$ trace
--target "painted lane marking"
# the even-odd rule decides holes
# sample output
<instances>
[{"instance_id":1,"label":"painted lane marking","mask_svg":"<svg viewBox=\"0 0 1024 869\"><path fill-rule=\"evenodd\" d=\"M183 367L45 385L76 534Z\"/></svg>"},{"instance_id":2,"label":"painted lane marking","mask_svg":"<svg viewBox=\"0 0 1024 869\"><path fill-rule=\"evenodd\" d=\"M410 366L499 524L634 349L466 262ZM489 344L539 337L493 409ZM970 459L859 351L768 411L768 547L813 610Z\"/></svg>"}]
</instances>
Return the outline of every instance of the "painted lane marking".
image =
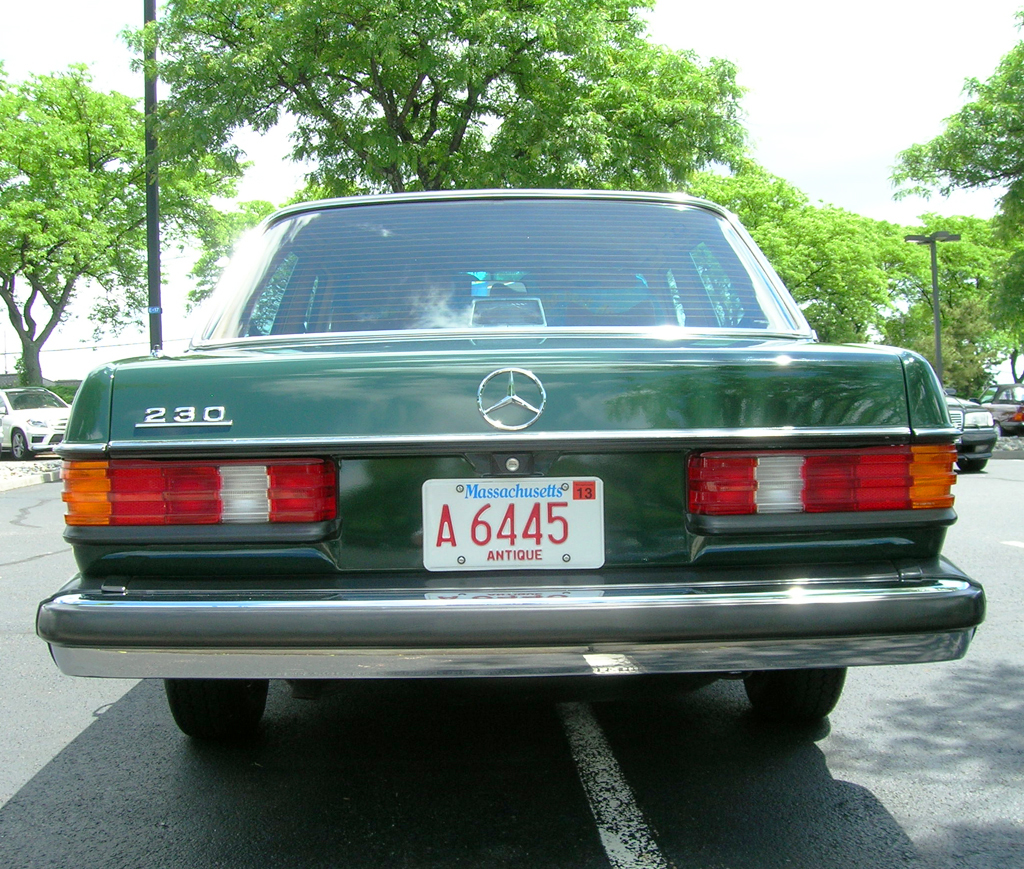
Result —
<instances>
[{"instance_id":1,"label":"painted lane marking","mask_svg":"<svg viewBox=\"0 0 1024 869\"><path fill-rule=\"evenodd\" d=\"M668 862L660 851L604 734L589 705L584 703L562 703L557 707L575 764L597 825L602 845L613 869L668 869Z\"/></svg>"},{"instance_id":2,"label":"painted lane marking","mask_svg":"<svg viewBox=\"0 0 1024 869\"><path fill-rule=\"evenodd\" d=\"M1003 545L1006 545L1020 548L1024 548L1024 542L1012 541L1002 541Z\"/></svg>"}]
</instances>

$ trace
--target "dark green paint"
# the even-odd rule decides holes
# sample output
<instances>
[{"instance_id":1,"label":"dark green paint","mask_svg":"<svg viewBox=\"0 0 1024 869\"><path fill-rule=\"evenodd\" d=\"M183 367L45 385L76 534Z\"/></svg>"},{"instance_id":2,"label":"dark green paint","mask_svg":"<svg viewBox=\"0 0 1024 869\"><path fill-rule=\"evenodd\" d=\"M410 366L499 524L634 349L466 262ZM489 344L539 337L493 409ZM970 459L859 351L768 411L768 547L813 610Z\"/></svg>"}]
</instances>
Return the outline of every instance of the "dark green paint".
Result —
<instances>
[{"instance_id":1,"label":"dark green paint","mask_svg":"<svg viewBox=\"0 0 1024 869\"><path fill-rule=\"evenodd\" d=\"M915 429L939 428L952 426L941 385L935 372L925 358L911 351L903 350L901 356L906 374L908 404L911 423Z\"/></svg>"},{"instance_id":2,"label":"dark green paint","mask_svg":"<svg viewBox=\"0 0 1024 869\"><path fill-rule=\"evenodd\" d=\"M423 342L414 349L367 344L345 352L250 350L176 358L142 359L102 369L88 378L73 411L68 448L105 442L107 407L111 407L110 440L218 440L210 455L231 454L229 439L323 439L322 454L339 461L339 529L319 544L110 546L75 545L80 567L86 575L171 577L273 575L354 577L367 586L394 581L395 572L420 583L439 579L422 573L421 485L427 479L477 476L482 456L445 455L459 438L498 434L477 412L476 395L481 379L496 369L512 366L533 370L546 385L548 405L540 420L520 437L527 452L531 435L588 432L700 431L702 448L715 447L714 430L731 436L724 446L735 446L739 429L811 428L839 434L853 427L859 444L892 443L892 429L935 429L949 424L939 385L926 362L915 354L884 347L830 347L797 342L695 342L672 344L615 338L573 345L564 339L515 350L454 341ZM564 476L598 476L605 481L606 560L608 568L836 563L927 558L940 552L943 527L837 529L824 516L820 528L798 533L700 535L686 526L685 505L686 434L644 450L597 451L571 436L537 462L541 473ZM203 428L136 430L148 408L221 407L233 422L230 429ZM426 436L428 444L412 456L375 457L364 448L327 447L333 439ZM499 574L497 584L515 584L515 570ZM814 445L830 443L826 433Z\"/></svg>"},{"instance_id":3,"label":"dark green paint","mask_svg":"<svg viewBox=\"0 0 1024 869\"><path fill-rule=\"evenodd\" d=\"M484 376L507 365L527 368L539 376L547 390L548 408L527 434L767 427L888 427L909 425L903 367L899 352L886 348L845 348L779 342L774 345L707 348L614 341L616 349L558 346L493 351L470 345L453 351L449 342L428 353L387 352L305 353L238 352L221 356L142 360L115 368L110 439L117 441L178 438L209 439L388 437L419 435L449 438L496 433L478 413L475 393ZM165 407L170 415L177 407L225 407L232 428L137 429L148 407Z\"/></svg>"},{"instance_id":4,"label":"dark green paint","mask_svg":"<svg viewBox=\"0 0 1024 869\"><path fill-rule=\"evenodd\" d=\"M109 437L111 397L114 366L107 365L95 370L84 380L76 394L69 418L65 440L70 443L86 445L101 445L106 443Z\"/></svg>"}]
</instances>

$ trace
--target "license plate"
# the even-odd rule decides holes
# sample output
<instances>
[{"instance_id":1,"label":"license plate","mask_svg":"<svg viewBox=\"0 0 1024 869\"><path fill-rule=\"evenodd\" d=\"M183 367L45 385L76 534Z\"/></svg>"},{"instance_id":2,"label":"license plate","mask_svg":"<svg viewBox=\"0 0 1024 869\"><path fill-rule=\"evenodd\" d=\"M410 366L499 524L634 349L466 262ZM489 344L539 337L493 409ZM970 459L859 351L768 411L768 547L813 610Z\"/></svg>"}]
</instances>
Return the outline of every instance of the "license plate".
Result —
<instances>
[{"instance_id":1,"label":"license plate","mask_svg":"<svg viewBox=\"0 0 1024 869\"><path fill-rule=\"evenodd\" d=\"M422 486L424 568L431 570L592 569L604 565L603 482L597 478L531 478L467 479L427 480Z\"/></svg>"}]
</instances>

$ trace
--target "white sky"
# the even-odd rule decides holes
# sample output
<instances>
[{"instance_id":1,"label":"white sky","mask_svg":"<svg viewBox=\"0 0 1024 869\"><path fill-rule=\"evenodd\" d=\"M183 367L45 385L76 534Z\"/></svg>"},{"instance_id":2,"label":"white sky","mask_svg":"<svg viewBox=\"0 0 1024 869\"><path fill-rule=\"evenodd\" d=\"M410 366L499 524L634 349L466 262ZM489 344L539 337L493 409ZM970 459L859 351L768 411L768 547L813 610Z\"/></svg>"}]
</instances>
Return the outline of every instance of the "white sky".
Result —
<instances>
[{"instance_id":1,"label":"white sky","mask_svg":"<svg viewBox=\"0 0 1024 869\"><path fill-rule=\"evenodd\" d=\"M946 0L860 0L856 3L831 3L820 0L728 0L718 3L660 0L651 19L652 40L676 48L693 50L703 58L724 57L738 65L738 82L748 90L742 102L756 160L812 198L875 218L908 224L925 211L991 217L995 196L990 192L956 194L952 199L892 201L889 176L897 154L909 145L930 139L942 130L942 120L960 108L965 78L989 78L1000 59L1021 37L1014 16L1024 0L975 0L971 4ZM142 24L143 0L37 0L33 3L5 4L0 31L0 56L10 80L59 70L76 61L90 65L96 87L141 96L142 80L128 69L130 55L117 34L124 28ZM53 379L82 376L89 368L120 357L148 351L148 343L71 351L90 335L84 302L74 319L53 336L43 353L43 375ZM260 140L249 135L242 142L254 164L240 197L283 201L300 184L301 170L282 163L287 141L280 135ZM165 261L164 336L168 351L182 349L198 324L186 321L183 312L185 265ZM4 371L11 371L20 349L13 331L3 323ZM108 345L122 345L137 335L109 339Z\"/></svg>"}]
</instances>

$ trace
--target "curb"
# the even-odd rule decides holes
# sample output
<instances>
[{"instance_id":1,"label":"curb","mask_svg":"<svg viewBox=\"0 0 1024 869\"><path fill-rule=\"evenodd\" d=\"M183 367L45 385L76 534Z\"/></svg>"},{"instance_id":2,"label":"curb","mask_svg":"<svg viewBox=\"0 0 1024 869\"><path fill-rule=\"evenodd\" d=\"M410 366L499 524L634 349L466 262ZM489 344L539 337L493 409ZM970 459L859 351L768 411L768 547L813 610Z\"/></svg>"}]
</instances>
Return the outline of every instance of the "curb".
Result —
<instances>
[{"instance_id":1,"label":"curb","mask_svg":"<svg viewBox=\"0 0 1024 869\"><path fill-rule=\"evenodd\" d=\"M0 491L5 491L39 484L56 482L60 481L60 471L51 471L39 474L22 476L0 480Z\"/></svg>"}]
</instances>

